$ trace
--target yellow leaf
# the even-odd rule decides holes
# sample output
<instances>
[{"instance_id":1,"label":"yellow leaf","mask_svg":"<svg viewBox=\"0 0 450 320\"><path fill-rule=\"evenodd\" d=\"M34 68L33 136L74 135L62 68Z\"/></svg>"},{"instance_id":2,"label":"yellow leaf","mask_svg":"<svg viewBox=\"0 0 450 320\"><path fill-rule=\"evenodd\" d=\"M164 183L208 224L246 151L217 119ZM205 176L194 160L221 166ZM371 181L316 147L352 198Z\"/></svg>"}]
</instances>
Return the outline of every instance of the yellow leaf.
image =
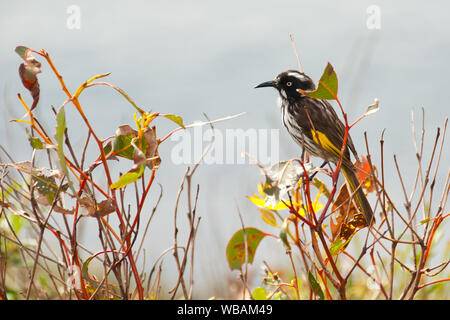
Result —
<instances>
[{"instance_id":1,"label":"yellow leaf","mask_svg":"<svg viewBox=\"0 0 450 320\"><path fill-rule=\"evenodd\" d=\"M321 202L317 201L312 203L312 207L315 213L316 213L320 210L324 208L324 206ZM306 215L305 214L305 212L303 208L299 208L298 213L302 216Z\"/></svg>"},{"instance_id":2,"label":"yellow leaf","mask_svg":"<svg viewBox=\"0 0 450 320\"><path fill-rule=\"evenodd\" d=\"M272 211L269 210L265 208L262 208L258 211L260 211L262 219L268 224L275 227L280 228L280 227L276 221L276 219Z\"/></svg>"},{"instance_id":3,"label":"yellow leaf","mask_svg":"<svg viewBox=\"0 0 450 320\"><path fill-rule=\"evenodd\" d=\"M264 190L264 188L262 184L258 184L258 191L261 196L262 197L266 196L265 195Z\"/></svg>"},{"instance_id":4,"label":"yellow leaf","mask_svg":"<svg viewBox=\"0 0 450 320\"><path fill-rule=\"evenodd\" d=\"M265 199L258 198L256 194L252 197L248 196L248 198L252 203L261 208L263 208L271 210L279 210L288 209L288 207L281 201L274 206L270 205L266 205L266 203ZM297 203L293 202L293 206L298 205Z\"/></svg>"}]
</instances>

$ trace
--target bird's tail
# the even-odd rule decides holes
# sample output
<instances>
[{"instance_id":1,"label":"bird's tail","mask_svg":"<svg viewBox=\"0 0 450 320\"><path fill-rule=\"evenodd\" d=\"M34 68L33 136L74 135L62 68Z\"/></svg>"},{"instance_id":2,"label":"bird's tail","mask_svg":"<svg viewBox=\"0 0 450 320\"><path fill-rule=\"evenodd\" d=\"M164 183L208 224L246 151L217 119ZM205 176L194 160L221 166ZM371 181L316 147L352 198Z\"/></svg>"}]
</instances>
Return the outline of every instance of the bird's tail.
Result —
<instances>
[{"instance_id":1,"label":"bird's tail","mask_svg":"<svg viewBox=\"0 0 450 320\"><path fill-rule=\"evenodd\" d=\"M356 201L357 205L359 209L363 214L368 225L370 225L375 222L372 209L363 191L355 174L355 168L352 164L352 167L343 165L342 170L350 187L352 194L354 193L354 197Z\"/></svg>"}]
</instances>

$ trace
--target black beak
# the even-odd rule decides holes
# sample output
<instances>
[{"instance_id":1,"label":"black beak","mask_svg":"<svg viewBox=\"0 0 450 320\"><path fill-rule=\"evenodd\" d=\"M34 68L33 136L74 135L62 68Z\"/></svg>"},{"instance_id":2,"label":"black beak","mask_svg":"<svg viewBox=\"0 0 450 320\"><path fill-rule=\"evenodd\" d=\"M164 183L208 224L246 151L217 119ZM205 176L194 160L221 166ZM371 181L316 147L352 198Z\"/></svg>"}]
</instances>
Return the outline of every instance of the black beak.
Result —
<instances>
[{"instance_id":1,"label":"black beak","mask_svg":"<svg viewBox=\"0 0 450 320\"><path fill-rule=\"evenodd\" d=\"M277 86L277 82L274 80L270 81L267 81L260 84L255 87L256 88L268 87L272 87L276 88Z\"/></svg>"}]
</instances>

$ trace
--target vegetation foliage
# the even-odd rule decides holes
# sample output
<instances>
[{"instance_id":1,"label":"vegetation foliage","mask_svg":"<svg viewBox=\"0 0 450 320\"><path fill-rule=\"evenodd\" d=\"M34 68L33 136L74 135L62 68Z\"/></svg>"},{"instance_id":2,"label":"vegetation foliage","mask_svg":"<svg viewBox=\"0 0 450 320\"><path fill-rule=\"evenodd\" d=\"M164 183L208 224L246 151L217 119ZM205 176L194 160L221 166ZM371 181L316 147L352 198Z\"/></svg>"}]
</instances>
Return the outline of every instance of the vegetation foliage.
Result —
<instances>
[{"instance_id":1,"label":"vegetation foliage","mask_svg":"<svg viewBox=\"0 0 450 320\"><path fill-rule=\"evenodd\" d=\"M26 111L26 117L12 121L27 125L28 139L33 152L30 160L17 162L1 145L0 173L0 299L130 299L193 298L194 284L195 240L201 218L197 213L199 186L192 186L192 178L214 141L207 147L198 163L186 169L175 200L173 244L154 261L150 272L138 267L138 260L144 259L142 246L150 231L149 227L162 195L162 190L154 208L150 212L143 209L159 168L164 162L157 149L175 132L188 129L199 124L185 125L179 115L143 111L122 88L104 81L109 73L96 75L81 84L74 93L70 92L48 53L19 46L15 51L24 61L18 69L22 82L34 99L30 107L20 93L17 99ZM256 207L268 230L243 226L229 239L225 254L231 270L238 270L244 299L407 299L448 298L448 284L449 245L438 251L434 249L443 232L443 226L449 215L445 210L450 188L450 171L446 175L442 190L435 189L448 125L446 118L442 129L438 128L430 155L424 154L424 134L416 141L417 169L413 186L406 186L395 155L396 173L384 172L383 135L379 147L381 162L375 165L366 139L367 156L358 165L358 178L364 191L372 197L377 222L369 227L354 203L352 195L345 184L339 187L340 163L322 168L314 167L307 157L286 160L266 168L258 164L264 173L264 181L257 186L258 192L248 198ZM121 125L105 139L97 135L79 100L79 96L97 86L106 86L120 93L134 110L132 125ZM52 71L68 99L57 109L52 107L55 118L55 135L49 135L50 128L43 127L33 113L39 102L40 88L37 75L41 72L41 64L34 55L45 61ZM268 257L264 257L265 274L259 285L250 280L248 270L254 259L262 240L277 239L290 262L286 270L274 270ZM315 91L302 93L314 98L335 100L341 110L348 138L349 130L362 119L378 110L378 101L368 107L366 113L350 125L338 96L338 78L332 66L328 63ZM87 138L82 148L72 148L65 110L72 105L87 129ZM98 241L103 249L96 252L81 243L78 238L80 223L87 220L98 227ZM161 292L164 279L162 261L167 254L172 254L178 272L174 287L167 292ZM385 184L386 174L397 174L405 198L398 203L392 199ZM176 128L161 137L154 122L158 117L172 121ZM178 210L182 193L186 193L187 223L180 225ZM123 174L111 167L111 160L128 163L128 171ZM101 266L103 275L95 277L88 268L94 260ZM96 147L96 156L91 162L86 152L90 143ZM38 153L46 155L48 163L45 167L35 160ZM184 228L189 236L183 242L179 237L179 228ZM234 118L230 117L201 123L207 125Z\"/></svg>"}]
</instances>

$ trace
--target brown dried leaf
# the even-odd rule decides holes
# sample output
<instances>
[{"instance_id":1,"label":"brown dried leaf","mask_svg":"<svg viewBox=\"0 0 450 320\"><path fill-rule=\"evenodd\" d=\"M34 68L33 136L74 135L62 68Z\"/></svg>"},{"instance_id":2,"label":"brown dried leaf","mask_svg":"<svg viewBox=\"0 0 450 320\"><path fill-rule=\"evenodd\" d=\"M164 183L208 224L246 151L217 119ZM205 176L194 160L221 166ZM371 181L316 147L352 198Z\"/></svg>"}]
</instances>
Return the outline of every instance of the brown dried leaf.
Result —
<instances>
[{"instance_id":1,"label":"brown dried leaf","mask_svg":"<svg viewBox=\"0 0 450 320\"><path fill-rule=\"evenodd\" d=\"M111 213L115 211L115 207L112 201L113 200L107 199L103 200L100 202L96 204L95 200L94 200L91 196L87 195L83 197L82 197L79 202L80 206L81 206L86 209L88 213L87 215L92 217L103 216L104 216Z\"/></svg>"},{"instance_id":2,"label":"brown dried leaf","mask_svg":"<svg viewBox=\"0 0 450 320\"><path fill-rule=\"evenodd\" d=\"M330 227L332 235L332 239L335 240L341 229L343 223L346 219L351 210L355 214L357 210L354 204L350 202L348 189L346 185L347 184L343 184L333 204L332 208L332 212L334 212L334 216L336 220L335 224L331 218L330 223ZM350 208L348 207L350 203Z\"/></svg>"},{"instance_id":3,"label":"brown dried leaf","mask_svg":"<svg viewBox=\"0 0 450 320\"><path fill-rule=\"evenodd\" d=\"M143 137L146 143L145 156L148 159L153 159L148 161L147 162L147 166L148 166L152 169L157 169L159 166L161 162L158 151L158 147L159 143L156 136L156 127L154 126L151 128L146 128L144 132Z\"/></svg>"},{"instance_id":4,"label":"brown dried leaf","mask_svg":"<svg viewBox=\"0 0 450 320\"><path fill-rule=\"evenodd\" d=\"M80 198L79 203L80 206L87 210L89 216L91 216L95 213L96 209L95 202L93 198L91 196L87 195Z\"/></svg>"},{"instance_id":5,"label":"brown dried leaf","mask_svg":"<svg viewBox=\"0 0 450 320\"><path fill-rule=\"evenodd\" d=\"M64 176L63 175L60 170L51 169L43 167L41 168L33 167L31 161L23 161L19 162L11 163L6 163L0 164L2 166L8 167L12 167L25 173L30 174L41 173L47 177L51 177L55 178L60 179Z\"/></svg>"},{"instance_id":6,"label":"brown dried leaf","mask_svg":"<svg viewBox=\"0 0 450 320\"><path fill-rule=\"evenodd\" d=\"M97 204L97 210L96 214L100 216L104 216L113 212L117 209L116 208L111 199L105 199Z\"/></svg>"},{"instance_id":7,"label":"brown dried leaf","mask_svg":"<svg viewBox=\"0 0 450 320\"><path fill-rule=\"evenodd\" d=\"M138 132L130 126L128 125L120 125L116 131L115 135L118 136L126 136L130 135L137 136L137 134Z\"/></svg>"},{"instance_id":8,"label":"brown dried leaf","mask_svg":"<svg viewBox=\"0 0 450 320\"><path fill-rule=\"evenodd\" d=\"M351 218L351 220L346 223L343 224L341 229L340 232L340 238L346 241L352 237L357 231L367 226L367 223L362 213L357 213L356 215Z\"/></svg>"},{"instance_id":9,"label":"brown dried leaf","mask_svg":"<svg viewBox=\"0 0 450 320\"><path fill-rule=\"evenodd\" d=\"M54 211L62 214L66 214L70 215L74 214L75 210L76 209L66 209L57 205L56 204L53 208Z\"/></svg>"},{"instance_id":10,"label":"brown dried leaf","mask_svg":"<svg viewBox=\"0 0 450 320\"><path fill-rule=\"evenodd\" d=\"M25 62L19 65L19 74L23 84L30 92L33 98L33 104L30 110L32 110L36 107L39 100L40 92L40 88L37 77L36 75L41 72L41 63L35 59L35 58L32 54L30 49L23 46L18 46L15 50L22 58Z\"/></svg>"},{"instance_id":11,"label":"brown dried leaf","mask_svg":"<svg viewBox=\"0 0 450 320\"><path fill-rule=\"evenodd\" d=\"M335 201L333 204L332 209L335 214L336 223L335 224L331 218L330 223L330 228L332 235L333 242L339 234L340 240L346 241L352 237L357 231L367 226L366 222L363 215L359 213L352 199L350 199L350 195L346 184L343 184Z\"/></svg>"}]
</instances>

